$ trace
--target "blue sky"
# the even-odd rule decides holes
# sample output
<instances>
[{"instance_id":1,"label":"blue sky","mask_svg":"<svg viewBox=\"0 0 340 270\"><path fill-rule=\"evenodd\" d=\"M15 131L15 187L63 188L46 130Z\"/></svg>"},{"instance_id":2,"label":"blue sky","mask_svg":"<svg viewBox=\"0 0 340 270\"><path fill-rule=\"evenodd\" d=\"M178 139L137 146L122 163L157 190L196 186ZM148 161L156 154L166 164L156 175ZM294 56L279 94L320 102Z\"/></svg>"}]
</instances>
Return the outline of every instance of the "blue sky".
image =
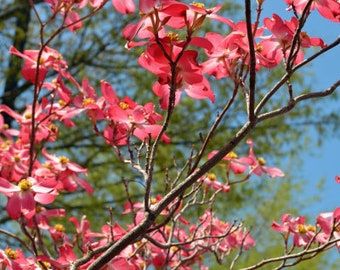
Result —
<instances>
[{"instance_id":1,"label":"blue sky","mask_svg":"<svg viewBox=\"0 0 340 270\"><path fill-rule=\"evenodd\" d=\"M335 208L340 206L340 185L335 182L334 178L336 174L340 174L340 132L336 132L325 139L321 147L317 145L308 151L300 154L303 161L299 175L306 179L307 183L301 198L304 199L304 194L309 197L312 195L318 195L321 199L311 202L304 212L314 216L321 212L333 211ZM315 92L328 88L331 84L340 79L340 45L338 47L327 53L313 63L310 69L314 72L315 76L311 78ZM327 43L334 41L340 34L340 23L336 24L321 17L317 11L313 11L309 20L306 26L307 33L312 37L321 37ZM272 13L277 13L285 17L283 10L287 7L283 0L266 0L263 7L263 15L271 17ZM318 100L321 106L329 108L340 114L340 100L336 101L326 98ZM320 179L325 179L324 187L317 189L316 186ZM292 13L286 12L286 19L290 19ZM315 131L311 131L310 137L317 137ZM318 116L316 111L315 117Z\"/></svg>"}]
</instances>

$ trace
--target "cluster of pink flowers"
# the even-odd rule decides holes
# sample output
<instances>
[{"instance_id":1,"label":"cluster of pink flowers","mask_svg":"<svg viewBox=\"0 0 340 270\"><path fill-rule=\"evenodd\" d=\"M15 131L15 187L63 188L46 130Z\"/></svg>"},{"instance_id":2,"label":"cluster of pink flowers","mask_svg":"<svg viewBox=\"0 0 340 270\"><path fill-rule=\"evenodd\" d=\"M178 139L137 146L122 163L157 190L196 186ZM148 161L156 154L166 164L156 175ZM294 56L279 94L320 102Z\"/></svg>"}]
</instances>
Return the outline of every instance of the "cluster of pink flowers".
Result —
<instances>
[{"instance_id":1,"label":"cluster of pink flowers","mask_svg":"<svg viewBox=\"0 0 340 270\"><path fill-rule=\"evenodd\" d=\"M227 182L224 184L218 181L216 175L212 173L210 173L200 179L208 186L216 190L221 190L224 192L230 192L230 186L232 183L229 178L230 171L231 172L236 175L241 175L245 174L243 180L238 180L238 182L247 180L250 175L254 174L258 176L267 175L272 178L280 177L284 177L285 175L280 169L266 166L266 161L261 157L257 158L254 153L253 146L253 140L248 138L247 142L250 146L249 152L248 156L239 158L235 152L231 152L225 156L222 160L223 163L220 165L226 169ZM219 151L215 150L208 155L209 160ZM246 173L247 169L249 171Z\"/></svg>"},{"instance_id":2,"label":"cluster of pink flowers","mask_svg":"<svg viewBox=\"0 0 340 270\"><path fill-rule=\"evenodd\" d=\"M302 216L297 217L293 217L289 214L284 214L281 219L281 224L274 221L271 228L276 231L280 232L284 237L285 241L288 241L289 237L292 237L292 245L295 247L304 247L309 246L313 244L317 244L319 245L326 244L333 240L339 240L340 236L339 229L340 231L340 208L338 208L333 211L335 212L323 213L319 214L316 220L316 225L306 224L306 218ZM336 245L340 253L340 242L336 241Z\"/></svg>"},{"instance_id":3,"label":"cluster of pink flowers","mask_svg":"<svg viewBox=\"0 0 340 270\"><path fill-rule=\"evenodd\" d=\"M36 143L53 142L56 138L59 129L53 124L58 118L57 114L54 114L56 108L50 104L47 98L43 98L41 104L36 104L34 117L32 114L32 107L30 104L22 115L15 113L5 105L0 105L0 112L6 112L16 120L21 127L17 130L12 129L8 130L3 123L2 132L5 136L0 138L1 149L0 154L0 192L6 195L9 199L7 205L7 210L10 217L14 219L18 219L22 217L29 219L35 215L37 203L48 204L52 203L60 191L75 191L78 185L82 187L89 193L93 192L92 187L84 180L80 177L80 173L86 175L87 170L72 162L66 156L57 156L53 154L48 154L45 148L42 149L42 159L38 158L34 152L34 157L30 158L31 144ZM32 125L33 117L37 128L33 140Z\"/></svg>"},{"instance_id":4,"label":"cluster of pink flowers","mask_svg":"<svg viewBox=\"0 0 340 270\"><path fill-rule=\"evenodd\" d=\"M158 1L141 1L140 11L143 15L138 23L129 25L123 30L123 34L127 41L127 48L138 46L147 45L145 51L140 57L138 62L144 68L158 76L158 80L153 86L154 93L160 97L161 108L167 110L168 106L170 91L176 91L174 105L177 105L183 91L189 96L196 99L209 98L213 103L215 97L204 74L212 75L219 79L226 77L234 78L241 65L249 65L249 47L246 26L245 22L234 23L230 20L220 17L216 13L221 7L221 5L208 9L202 4L195 2L189 5L183 4L176 1L161 1L160 5L156 5ZM259 41L253 43L256 50L256 68L272 68L276 66L289 56L295 32L298 27L298 20L295 16L289 21L284 21L275 13L272 18L265 18L263 26L257 28L253 36ZM215 33L207 33L205 37L194 36L195 32L201 25L206 18L216 19L231 27L230 33L225 36ZM312 46L325 47L324 42L319 38L310 38L304 31L300 36L300 42L301 48L308 48ZM202 63L198 63L196 50L187 49L188 45L203 47L209 59ZM300 48L295 59L296 64L303 60L303 52ZM272 34L265 36L263 35L265 31ZM139 38L135 42L134 38Z\"/></svg>"},{"instance_id":5,"label":"cluster of pink flowers","mask_svg":"<svg viewBox=\"0 0 340 270\"><path fill-rule=\"evenodd\" d=\"M68 269L77 258L76 249L80 247L81 252L84 256L123 237L145 218L144 203L125 203L124 214L131 214L135 221L124 229L117 223L102 226L101 232L92 232L85 216L79 221L75 216L68 220L77 227L73 239L62 224L51 225L51 217L66 217L65 209L53 209L49 207L61 192L75 192L81 186L89 195L95 191L83 177L87 175L87 169L73 162L66 156L49 153L47 145L57 140L61 122L68 128L75 126L71 118L84 112L93 124L95 132L104 138L106 143L115 147L129 145L132 136L147 144L152 139L160 138L164 143L172 142L159 123L163 121L163 116L155 111L156 105L150 102L142 106L128 97L118 98L116 92L108 82L101 80L100 97L87 79L77 82L67 70L67 63L59 52L45 45L41 45L41 49L20 51L11 46L10 53L23 58L22 77L34 85L35 99L21 115L5 105L0 105L0 192L8 198L6 209L10 218L18 221L22 226L48 234L57 252L57 256L49 256L48 251L43 251L43 256L32 250L33 257L25 256L21 249L14 250L9 247L0 251L0 265L2 269ZM126 47L147 46L137 61L142 67L158 77L152 88L153 92L160 98L160 108L167 110L178 105L183 92L195 99L209 99L214 103L215 97L206 76L213 76L217 79L228 77L234 79L239 68L251 64L246 22L237 23L216 14L221 5L209 9L196 2L189 5L170 0L140 0L139 10L142 16L137 23L126 26L122 33L127 42ZM159 214L169 220L168 225L155 222L146 235L125 249L108 264L107 269L140 269L152 265L157 268L167 266L182 269L191 269L191 265L196 264L204 270L202 255L211 250L222 257L229 254L234 249L248 249L256 244L242 225L222 221L208 210L196 222L191 222L182 217L182 202L175 201ZM274 13L272 18L265 18L262 26L253 25L254 44L256 59L256 69L275 67L290 56L299 20L295 16L286 22ZM272 228L288 237L293 235L293 246L307 246L311 243L326 244L332 239L339 239L340 207L333 212L320 214L317 218L316 226L306 225L304 217L293 218L288 214L282 215L281 224L274 221ZM257 158L254 152L252 139L248 139L249 155L239 158L232 152L223 158L228 182L220 183L214 174L209 174L201 178L206 187L225 192L230 192L229 173L244 175L246 180L252 173L258 176L267 175L272 178L285 176L280 169L266 166L264 158ZM64 26L73 31L82 27L82 19L77 11L88 5L97 11L108 1L104 0L45 0L50 6L54 16L58 14L64 18ZM313 2L310 9L317 9L325 18L338 22L340 18L340 1L323 0ZM206 18L216 20L230 27L230 33L224 36L216 33L207 33L205 37L195 36ZM312 38L302 31L298 37L299 47L294 60L295 65L303 60L303 48L326 46L320 38ZM113 6L123 14L134 12L136 8L133 1L112 0ZM303 13L307 0L286 0L287 5L298 14ZM5 124L2 113L6 113L16 121L18 128L10 128ZM199 64L198 54L194 47L203 49L208 59ZM49 70L56 72L56 78L50 82L45 81ZM78 269L86 269L100 254L91 258ZM67 82L79 91L75 96L67 86ZM159 196L151 201L151 208L163 199ZM213 151L207 157L212 158L218 151ZM39 100L41 93L50 93ZM336 245L340 248L340 240Z\"/></svg>"}]
</instances>

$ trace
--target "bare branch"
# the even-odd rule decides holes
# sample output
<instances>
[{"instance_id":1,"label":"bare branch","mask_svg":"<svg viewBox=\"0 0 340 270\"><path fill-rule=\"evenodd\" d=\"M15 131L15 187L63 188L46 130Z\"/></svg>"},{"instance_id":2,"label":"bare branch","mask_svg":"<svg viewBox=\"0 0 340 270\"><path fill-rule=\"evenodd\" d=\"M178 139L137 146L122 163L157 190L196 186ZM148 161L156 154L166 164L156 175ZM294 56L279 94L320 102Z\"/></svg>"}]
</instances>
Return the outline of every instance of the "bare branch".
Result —
<instances>
[{"instance_id":1,"label":"bare branch","mask_svg":"<svg viewBox=\"0 0 340 270\"><path fill-rule=\"evenodd\" d=\"M308 94L303 94L294 98L285 106L276 110L259 115L257 120L260 122L270 118L284 114L290 111L294 108L296 104L304 100L312 99L317 98L328 96L332 94L340 85L340 80L336 82L331 86L327 89L323 91L307 93Z\"/></svg>"}]
</instances>

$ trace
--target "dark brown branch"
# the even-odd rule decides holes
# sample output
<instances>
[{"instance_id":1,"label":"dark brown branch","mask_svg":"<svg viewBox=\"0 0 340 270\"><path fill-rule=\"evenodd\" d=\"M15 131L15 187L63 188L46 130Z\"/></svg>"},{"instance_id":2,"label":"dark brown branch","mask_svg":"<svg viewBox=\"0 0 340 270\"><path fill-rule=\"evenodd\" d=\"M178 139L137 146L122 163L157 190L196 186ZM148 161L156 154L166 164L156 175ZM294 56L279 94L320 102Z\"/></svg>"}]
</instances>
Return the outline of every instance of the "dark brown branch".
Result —
<instances>
[{"instance_id":1,"label":"dark brown branch","mask_svg":"<svg viewBox=\"0 0 340 270\"><path fill-rule=\"evenodd\" d=\"M245 0L245 11L246 21L247 31L247 35L249 46L250 67L248 68L250 69L249 74L249 90L248 111L248 118L250 122L254 121L255 117L255 99L256 77L256 59L254 46L254 42L252 26L251 17L251 1L249 0ZM253 30L256 31L256 29Z\"/></svg>"}]
</instances>

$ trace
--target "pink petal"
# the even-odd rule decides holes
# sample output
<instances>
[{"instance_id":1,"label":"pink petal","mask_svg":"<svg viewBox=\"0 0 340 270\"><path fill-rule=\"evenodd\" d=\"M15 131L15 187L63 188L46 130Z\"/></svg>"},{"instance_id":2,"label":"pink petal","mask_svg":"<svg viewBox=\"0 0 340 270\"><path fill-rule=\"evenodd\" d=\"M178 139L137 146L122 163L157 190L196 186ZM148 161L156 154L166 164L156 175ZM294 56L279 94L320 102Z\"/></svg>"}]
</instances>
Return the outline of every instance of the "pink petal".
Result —
<instances>
[{"instance_id":1,"label":"pink petal","mask_svg":"<svg viewBox=\"0 0 340 270\"><path fill-rule=\"evenodd\" d=\"M121 13L123 14L127 14L135 12L136 8L133 0L112 0L112 3L116 10Z\"/></svg>"},{"instance_id":2,"label":"pink petal","mask_svg":"<svg viewBox=\"0 0 340 270\"><path fill-rule=\"evenodd\" d=\"M55 194L51 194L47 193L44 194L40 193L39 193L34 196L35 201L36 201L42 204L49 204L51 203L55 200L56 196Z\"/></svg>"},{"instance_id":3,"label":"pink petal","mask_svg":"<svg viewBox=\"0 0 340 270\"><path fill-rule=\"evenodd\" d=\"M142 13L146 14L153 10L153 6L154 8L158 2L158 0L140 0L139 3L139 9Z\"/></svg>"},{"instance_id":4,"label":"pink petal","mask_svg":"<svg viewBox=\"0 0 340 270\"><path fill-rule=\"evenodd\" d=\"M335 176L335 178L336 182L340 184L340 176L336 175L338 176Z\"/></svg>"},{"instance_id":5,"label":"pink petal","mask_svg":"<svg viewBox=\"0 0 340 270\"><path fill-rule=\"evenodd\" d=\"M19 192L20 190L21 189L17 186L12 184L7 180L1 177L0 178L0 192L9 197L11 197L13 192Z\"/></svg>"},{"instance_id":6,"label":"pink petal","mask_svg":"<svg viewBox=\"0 0 340 270\"><path fill-rule=\"evenodd\" d=\"M101 89L102 93L105 98L106 101L112 105L117 104L118 104L119 101L114 90L111 85L107 82L105 81L101 81Z\"/></svg>"},{"instance_id":7,"label":"pink petal","mask_svg":"<svg viewBox=\"0 0 340 270\"><path fill-rule=\"evenodd\" d=\"M215 100L215 96L210 87L210 84L208 80L204 77L202 83L198 84L191 85L184 91L188 94L187 95L195 99L200 99L209 98L213 103Z\"/></svg>"}]
</instances>

